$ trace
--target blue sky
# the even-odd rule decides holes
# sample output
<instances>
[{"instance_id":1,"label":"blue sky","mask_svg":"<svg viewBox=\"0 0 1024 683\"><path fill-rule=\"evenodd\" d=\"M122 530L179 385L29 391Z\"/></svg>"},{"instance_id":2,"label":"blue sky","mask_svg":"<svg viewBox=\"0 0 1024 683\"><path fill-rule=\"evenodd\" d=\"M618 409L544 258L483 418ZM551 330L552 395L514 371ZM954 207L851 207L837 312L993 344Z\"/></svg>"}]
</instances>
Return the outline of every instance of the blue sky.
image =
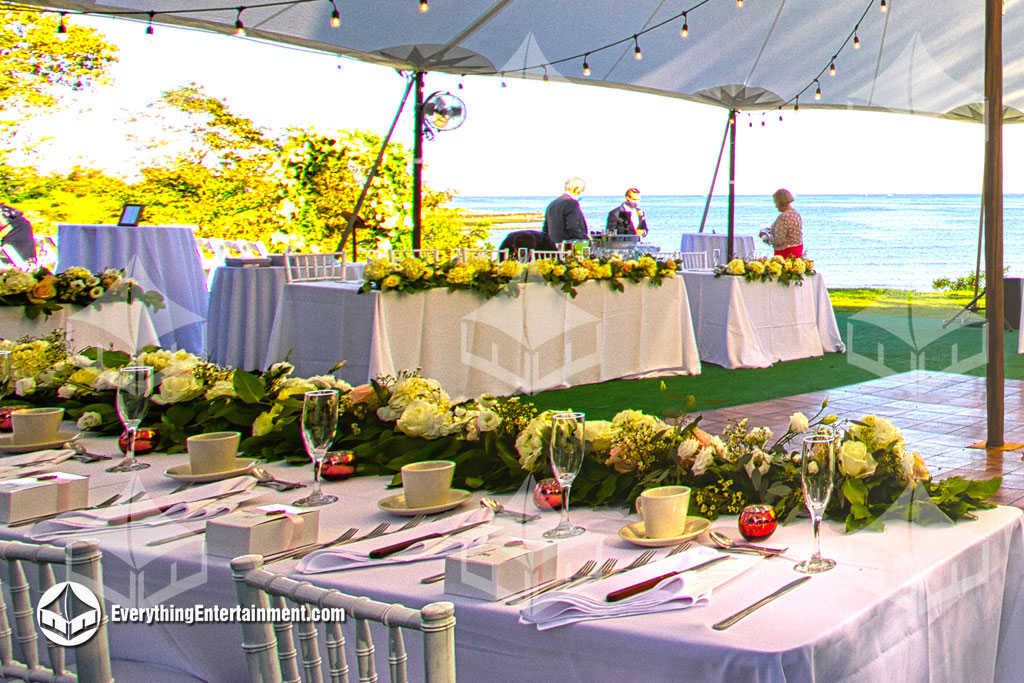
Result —
<instances>
[{"instance_id":1,"label":"blue sky","mask_svg":"<svg viewBox=\"0 0 1024 683\"><path fill-rule=\"evenodd\" d=\"M435 189L451 188L465 195L551 195L559 193L565 178L576 174L587 180L589 195L617 195L634 185L647 194L707 194L728 112L680 100L587 86L508 79L456 77L428 73L425 91L448 90L466 100L466 124L425 144L426 182ZM70 20L97 28L121 49L112 85L78 95L62 114L43 118L30 127L35 137L50 139L40 147L39 163L45 168L64 168L76 159L125 173L137 151L125 134L125 120L154 102L162 91L194 80L210 94L226 100L232 110L268 127L312 126L321 131L357 128L385 134L404 89L404 79L395 71L350 60L237 38L159 26L150 38L141 23L75 16ZM809 111L795 112L741 115L738 132L736 189L739 194L768 194L781 185L798 194L979 193L982 168L982 125L876 112ZM1024 193L1024 126L1005 128L1005 192ZM412 106L407 106L394 139L412 145ZM727 167L724 162L715 193L727 192Z\"/></svg>"}]
</instances>

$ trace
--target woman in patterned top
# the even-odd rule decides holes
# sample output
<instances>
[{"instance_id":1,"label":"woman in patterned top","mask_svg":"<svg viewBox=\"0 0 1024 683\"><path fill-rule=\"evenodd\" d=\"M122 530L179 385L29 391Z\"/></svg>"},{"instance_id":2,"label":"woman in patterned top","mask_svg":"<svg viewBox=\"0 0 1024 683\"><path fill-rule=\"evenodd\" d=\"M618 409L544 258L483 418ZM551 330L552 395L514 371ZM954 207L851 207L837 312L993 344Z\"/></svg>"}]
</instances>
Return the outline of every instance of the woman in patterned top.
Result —
<instances>
[{"instance_id":1,"label":"woman in patterned top","mask_svg":"<svg viewBox=\"0 0 1024 683\"><path fill-rule=\"evenodd\" d=\"M800 214L790 206L795 198L787 189L779 189L773 195L773 200L780 214L771 227L759 233L763 241L773 246L775 255L786 257L802 257L803 250L802 227L802 220Z\"/></svg>"}]
</instances>

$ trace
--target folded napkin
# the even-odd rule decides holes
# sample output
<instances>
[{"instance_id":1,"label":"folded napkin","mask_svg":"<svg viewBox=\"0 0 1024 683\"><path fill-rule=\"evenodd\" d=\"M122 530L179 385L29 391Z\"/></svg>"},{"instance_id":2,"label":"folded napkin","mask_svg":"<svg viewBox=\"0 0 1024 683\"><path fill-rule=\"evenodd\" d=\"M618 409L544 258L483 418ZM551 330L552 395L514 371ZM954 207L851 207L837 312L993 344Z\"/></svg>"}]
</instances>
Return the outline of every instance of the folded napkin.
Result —
<instances>
[{"instance_id":1,"label":"folded napkin","mask_svg":"<svg viewBox=\"0 0 1024 683\"><path fill-rule=\"evenodd\" d=\"M52 471L55 466L69 459L75 452L70 449L47 449L26 454L3 458L0 462L0 479L32 476L37 473Z\"/></svg>"},{"instance_id":2,"label":"folded napkin","mask_svg":"<svg viewBox=\"0 0 1024 683\"><path fill-rule=\"evenodd\" d=\"M361 541L319 550L309 554L297 566L298 572L307 574L330 572L369 566L377 566L442 558L454 552L480 544L495 530L490 524L483 524L455 535L429 539L381 559L369 559L370 551L436 532L444 533L472 523L493 520L494 514L490 509L480 508L431 523L418 525L413 528Z\"/></svg>"},{"instance_id":3,"label":"folded napkin","mask_svg":"<svg viewBox=\"0 0 1024 683\"><path fill-rule=\"evenodd\" d=\"M617 602L607 602L606 597L610 592L631 586L662 575L697 565L721 555L715 550L699 547L599 581L588 582L567 590L554 590L539 596L520 612L520 623L537 625L539 631L582 621L628 616L680 609L709 602L712 589L752 566L762 558L751 555L730 555L724 560L693 573L678 574L662 581L653 588Z\"/></svg>"},{"instance_id":4,"label":"folded napkin","mask_svg":"<svg viewBox=\"0 0 1024 683\"><path fill-rule=\"evenodd\" d=\"M43 521L35 525L31 534L34 539L44 540L88 530L92 532L117 529L129 521L134 526L156 526L171 522L196 521L232 511L240 504L265 494L254 490L257 480L250 477L240 477L192 488L177 494L144 499L127 505L115 505L105 508L70 511L50 520Z\"/></svg>"}]
</instances>

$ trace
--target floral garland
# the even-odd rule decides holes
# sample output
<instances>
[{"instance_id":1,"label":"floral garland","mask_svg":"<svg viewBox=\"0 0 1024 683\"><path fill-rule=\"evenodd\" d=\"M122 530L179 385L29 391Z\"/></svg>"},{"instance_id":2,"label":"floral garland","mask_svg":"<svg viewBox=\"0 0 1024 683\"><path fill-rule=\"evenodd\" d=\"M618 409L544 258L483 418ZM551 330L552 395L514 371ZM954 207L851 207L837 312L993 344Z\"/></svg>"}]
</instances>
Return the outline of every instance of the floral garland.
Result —
<instances>
[{"instance_id":1,"label":"floral garland","mask_svg":"<svg viewBox=\"0 0 1024 683\"><path fill-rule=\"evenodd\" d=\"M810 259L776 256L747 260L736 258L723 265L717 265L714 269L714 276L718 278L724 275L741 276L748 282L766 282L777 281L787 287L791 282L801 286L805 276L815 275L814 262Z\"/></svg>"},{"instance_id":2,"label":"floral garland","mask_svg":"<svg viewBox=\"0 0 1024 683\"><path fill-rule=\"evenodd\" d=\"M261 374L220 367L187 353L148 349L132 360L126 353L92 350L69 356L63 338L57 333L43 339L0 340L0 348L12 351L11 380L15 394L31 405L52 405L59 400L81 428L112 434L121 433L114 406L118 368L132 362L153 366L159 382L145 426L157 429L167 452L183 452L187 436L208 431L242 430L241 450L264 459L306 463L299 426L304 392L331 387L343 393L335 448L355 451L358 475L395 475L406 463L433 458L456 461L455 486L472 489L516 490L528 476L548 477L546 454L554 411L541 412L518 397L485 397L454 404L438 382L410 372L354 388L330 375L294 378L292 365L280 362ZM781 518L789 519L803 509L799 453L788 446L797 435L812 432L834 433L838 441L835 492L825 513L851 530L864 527L881 528L885 519L903 519L924 523L970 516L972 511L994 507L987 500L1000 488L1001 477L976 482L954 477L935 483L919 455L909 450L899 429L883 418L871 415L846 421L826 412L827 398L815 415L792 414L787 432L778 438L766 427L750 427L747 419L730 424L719 437L698 428L701 417L688 416L694 400L680 398L685 408L665 420L633 410L620 411L611 421L591 420L586 423L587 456L574 485L574 499L594 505L633 502L646 487L683 484L692 488L691 513L710 518L737 513L753 502L773 505Z\"/></svg>"},{"instance_id":3,"label":"floral garland","mask_svg":"<svg viewBox=\"0 0 1024 683\"><path fill-rule=\"evenodd\" d=\"M133 280L124 277L123 271L116 269L107 269L95 274L85 268L74 267L56 275L43 267L30 272L14 268L0 269L0 306L21 306L27 319L36 319L41 314L48 316L68 305L88 306L94 304L99 306L105 303L140 301L155 311L164 308L163 296L157 291L145 291Z\"/></svg>"},{"instance_id":4,"label":"floral garland","mask_svg":"<svg viewBox=\"0 0 1024 683\"><path fill-rule=\"evenodd\" d=\"M569 254L565 261L541 260L525 265L513 260L495 261L481 257L470 258L463 262L452 260L432 266L418 258L406 257L396 263L386 259L369 260L364 271L364 282L358 292L366 292L370 290L412 292L444 287L450 290L466 289L476 291L489 298L503 292L514 293L507 285L522 275L524 283L533 274L573 297L577 294L575 287L589 280L607 281L614 290L623 291L622 279L638 283L647 280L659 286L663 278L676 276L676 263L670 260L659 261L647 256L634 260L624 261L617 256L599 259L581 258Z\"/></svg>"}]
</instances>

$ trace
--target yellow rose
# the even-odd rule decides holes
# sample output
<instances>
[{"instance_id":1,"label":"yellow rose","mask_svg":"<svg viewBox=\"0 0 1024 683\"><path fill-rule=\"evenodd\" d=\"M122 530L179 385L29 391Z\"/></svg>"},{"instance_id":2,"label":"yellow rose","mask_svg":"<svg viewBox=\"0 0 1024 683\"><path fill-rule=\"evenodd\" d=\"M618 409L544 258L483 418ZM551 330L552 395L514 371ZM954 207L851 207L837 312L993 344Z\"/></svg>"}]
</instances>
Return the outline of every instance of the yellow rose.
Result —
<instances>
[{"instance_id":1,"label":"yellow rose","mask_svg":"<svg viewBox=\"0 0 1024 683\"><path fill-rule=\"evenodd\" d=\"M538 271L542 276L546 276L552 272L555 265L552 261L548 260L542 260L535 263Z\"/></svg>"},{"instance_id":2,"label":"yellow rose","mask_svg":"<svg viewBox=\"0 0 1024 683\"><path fill-rule=\"evenodd\" d=\"M196 398L203 389L201 382L191 373L181 373L166 378L161 382L159 393L153 396L153 402L160 404L172 404Z\"/></svg>"},{"instance_id":3,"label":"yellow rose","mask_svg":"<svg viewBox=\"0 0 1024 683\"><path fill-rule=\"evenodd\" d=\"M56 286L57 278L49 274L37 283L27 295L28 300L32 303L41 303L52 298L56 295Z\"/></svg>"},{"instance_id":4,"label":"yellow rose","mask_svg":"<svg viewBox=\"0 0 1024 683\"><path fill-rule=\"evenodd\" d=\"M746 272L745 265L743 260L737 258L729 262L726 269L729 274L737 275L741 275Z\"/></svg>"},{"instance_id":5,"label":"yellow rose","mask_svg":"<svg viewBox=\"0 0 1024 683\"><path fill-rule=\"evenodd\" d=\"M566 266L558 264L560 265L554 265L551 272L554 276L559 277L563 276L566 271Z\"/></svg>"},{"instance_id":6,"label":"yellow rose","mask_svg":"<svg viewBox=\"0 0 1024 683\"><path fill-rule=\"evenodd\" d=\"M392 274L384 278L381 285L382 289L388 289L397 287L401 283L401 279L398 275Z\"/></svg>"},{"instance_id":7,"label":"yellow rose","mask_svg":"<svg viewBox=\"0 0 1024 683\"><path fill-rule=\"evenodd\" d=\"M379 280L387 276L390 272L390 262L384 259L370 259L367 264L364 271L364 276L366 280L371 281Z\"/></svg>"},{"instance_id":8,"label":"yellow rose","mask_svg":"<svg viewBox=\"0 0 1024 683\"><path fill-rule=\"evenodd\" d=\"M843 443L839 452L839 464L840 470L846 477L861 478L873 475L878 464L869 453L864 443L850 440Z\"/></svg>"},{"instance_id":9,"label":"yellow rose","mask_svg":"<svg viewBox=\"0 0 1024 683\"><path fill-rule=\"evenodd\" d=\"M408 280L414 281L424 276L426 272L426 266L422 261L416 258L408 257L401 262L399 269Z\"/></svg>"},{"instance_id":10,"label":"yellow rose","mask_svg":"<svg viewBox=\"0 0 1024 683\"><path fill-rule=\"evenodd\" d=\"M502 277L514 278L520 274L521 270L521 266L517 261L509 260L501 263L497 269L497 274Z\"/></svg>"},{"instance_id":11,"label":"yellow rose","mask_svg":"<svg viewBox=\"0 0 1024 683\"><path fill-rule=\"evenodd\" d=\"M763 274L765 269L764 264L758 261L752 261L747 264L747 268L754 274L759 275Z\"/></svg>"}]
</instances>

